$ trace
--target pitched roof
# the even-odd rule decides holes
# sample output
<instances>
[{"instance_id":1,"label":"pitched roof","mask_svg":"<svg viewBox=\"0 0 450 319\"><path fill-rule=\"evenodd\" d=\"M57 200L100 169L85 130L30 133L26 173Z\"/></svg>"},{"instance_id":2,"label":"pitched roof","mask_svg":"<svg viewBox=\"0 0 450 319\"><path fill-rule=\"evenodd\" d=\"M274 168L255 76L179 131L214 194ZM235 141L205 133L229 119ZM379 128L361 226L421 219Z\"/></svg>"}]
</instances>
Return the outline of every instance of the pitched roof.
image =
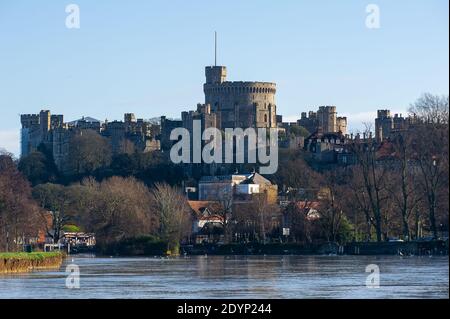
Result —
<instances>
[{"instance_id":1,"label":"pitched roof","mask_svg":"<svg viewBox=\"0 0 450 319\"><path fill-rule=\"evenodd\" d=\"M207 208L212 212L219 209L220 207L220 203L215 201L188 201L188 203L190 207L198 216L202 215L205 209Z\"/></svg>"},{"instance_id":2,"label":"pitched roof","mask_svg":"<svg viewBox=\"0 0 450 319\"><path fill-rule=\"evenodd\" d=\"M251 177L247 179L247 181L242 182L244 183L255 184L262 185L260 184L270 185L272 184L269 180L265 178L261 175L257 173L253 173Z\"/></svg>"}]
</instances>

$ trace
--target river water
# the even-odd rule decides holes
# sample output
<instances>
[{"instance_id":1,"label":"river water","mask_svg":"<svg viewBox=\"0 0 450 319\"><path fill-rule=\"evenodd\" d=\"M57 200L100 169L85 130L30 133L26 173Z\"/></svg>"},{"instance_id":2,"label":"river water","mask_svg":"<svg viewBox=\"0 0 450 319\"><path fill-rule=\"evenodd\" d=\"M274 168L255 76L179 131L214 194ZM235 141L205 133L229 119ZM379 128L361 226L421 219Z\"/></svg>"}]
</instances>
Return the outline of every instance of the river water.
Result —
<instances>
[{"instance_id":1,"label":"river water","mask_svg":"<svg viewBox=\"0 0 450 319\"><path fill-rule=\"evenodd\" d=\"M74 298L213 298L219 299L232 298L449 298L449 257L439 257L361 256L192 256L176 258L106 258L78 255L69 257L59 270L47 271L36 271L24 274L0 275L0 298L55 298L59 299ZM379 269L379 288L367 288L366 283L367 275L366 266L370 264L376 264ZM76 264L80 271L79 281L80 289L70 289L66 287L66 281L73 286L76 281L67 280L66 266L70 264Z\"/></svg>"}]
</instances>

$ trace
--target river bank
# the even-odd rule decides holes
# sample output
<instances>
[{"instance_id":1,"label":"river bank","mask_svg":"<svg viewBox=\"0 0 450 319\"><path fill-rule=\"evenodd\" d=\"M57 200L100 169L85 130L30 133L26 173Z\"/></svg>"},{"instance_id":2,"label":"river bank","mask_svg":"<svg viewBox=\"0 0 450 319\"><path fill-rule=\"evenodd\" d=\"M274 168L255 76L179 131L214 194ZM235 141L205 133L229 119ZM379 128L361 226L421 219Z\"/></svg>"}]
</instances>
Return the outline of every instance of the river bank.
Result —
<instances>
[{"instance_id":1,"label":"river bank","mask_svg":"<svg viewBox=\"0 0 450 319\"><path fill-rule=\"evenodd\" d=\"M0 253L0 273L16 273L27 272L39 269L59 268L63 261L63 254L59 252L34 252L30 253Z\"/></svg>"},{"instance_id":2,"label":"river bank","mask_svg":"<svg viewBox=\"0 0 450 319\"><path fill-rule=\"evenodd\" d=\"M425 255L448 255L449 249L448 240L412 241L404 242L400 241L380 242L353 242L340 245L336 243L311 243L307 244L301 243L238 243L222 244L218 243L186 244L180 246L179 253L168 253L167 248L167 243L158 239L151 237L141 237L137 238L132 238L103 245L97 245L94 249L89 251L72 249L70 254L77 253L94 253L100 256L165 256L169 255L173 256L182 255L394 255L409 256L414 255L418 256Z\"/></svg>"},{"instance_id":3,"label":"river bank","mask_svg":"<svg viewBox=\"0 0 450 319\"><path fill-rule=\"evenodd\" d=\"M335 243L313 244L308 245L293 243L272 243L264 244L258 243L236 244L222 244L224 245L212 244L182 245L181 249L182 253L189 255L290 255L326 255L330 254L349 255L444 255L448 255L449 248L448 241L437 240L433 241L388 242L356 242L343 245L339 245Z\"/></svg>"}]
</instances>

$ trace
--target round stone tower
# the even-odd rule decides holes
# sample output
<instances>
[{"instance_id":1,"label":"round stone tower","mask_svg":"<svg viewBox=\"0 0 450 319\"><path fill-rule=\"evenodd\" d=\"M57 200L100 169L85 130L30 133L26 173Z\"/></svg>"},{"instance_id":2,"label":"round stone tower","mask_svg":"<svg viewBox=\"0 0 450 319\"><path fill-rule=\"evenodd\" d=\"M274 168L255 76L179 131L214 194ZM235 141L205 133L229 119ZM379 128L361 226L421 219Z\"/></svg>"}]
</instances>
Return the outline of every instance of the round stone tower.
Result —
<instances>
[{"instance_id":1,"label":"round stone tower","mask_svg":"<svg viewBox=\"0 0 450 319\"><path fill-rule=\"evenodd\" d=\"M267 128L276 127L276 104L275 99L276 87L276 83L260 82L256 82L226 81L226 67L222 66L211 66L205 68L206 82L204 86L205 100L205 104L210 104L212 112L216 113L219 118L218 122L222 128L234 128L239 127L243 128L254 127L265 127Z\"/></svg>"}]
</instances>

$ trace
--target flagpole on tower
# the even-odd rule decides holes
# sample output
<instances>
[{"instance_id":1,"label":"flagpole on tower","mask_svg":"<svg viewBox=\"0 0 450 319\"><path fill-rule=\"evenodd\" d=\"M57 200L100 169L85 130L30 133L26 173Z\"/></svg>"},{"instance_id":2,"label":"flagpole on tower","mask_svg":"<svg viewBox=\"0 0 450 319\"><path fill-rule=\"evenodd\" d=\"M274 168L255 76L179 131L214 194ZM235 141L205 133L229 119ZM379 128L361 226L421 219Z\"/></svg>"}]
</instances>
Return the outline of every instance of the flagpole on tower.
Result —
<instances>
[{"instance_id":1,"label":"flagpole on tower","mask_svg":"<svg viewBox=\"0 0 450 319\"><path fill-rule=\"evenodd\" d=\"M217 66L217 33L215 30L215 66Z\"/></svg>"}]
</instances>

